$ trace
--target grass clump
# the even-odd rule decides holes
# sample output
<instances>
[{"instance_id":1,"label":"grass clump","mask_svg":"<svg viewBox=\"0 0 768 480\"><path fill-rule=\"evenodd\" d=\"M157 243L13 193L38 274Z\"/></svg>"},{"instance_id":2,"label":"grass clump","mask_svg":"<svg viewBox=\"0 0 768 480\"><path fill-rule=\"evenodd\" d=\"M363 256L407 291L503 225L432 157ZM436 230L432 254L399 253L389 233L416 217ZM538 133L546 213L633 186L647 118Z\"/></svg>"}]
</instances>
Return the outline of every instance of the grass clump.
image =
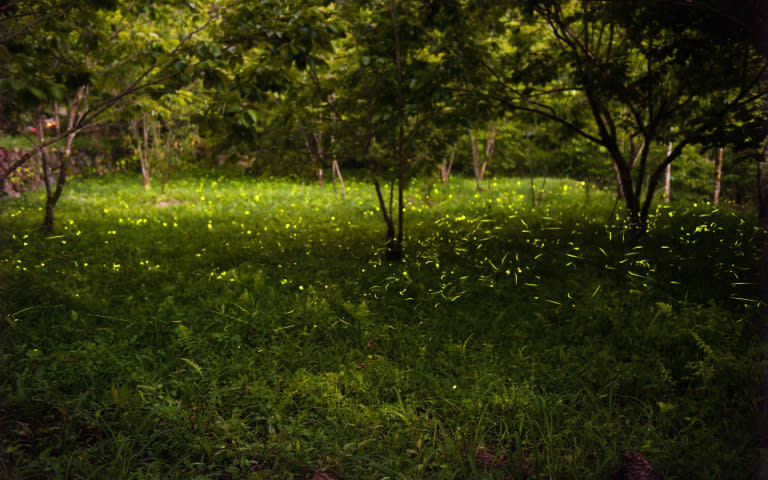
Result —
<instances>
[{"instance_id":1,"label":"grass clump","mask_svg":"<svg viewBox=\"0 0 768 480\"><path fill-rule=\"evenodd\" d=\"M667 478L746 478L757 464L754 424L760 347L751 318L755 309L755 226L740 214L707 206L675 205L658 208L649 235L637 242L625 237L622 221L611 214L611 196L571 181L550 179L536 209L531 209L526 180L498 179L485 192L477 192L470 181L454 180L450 185L414 184L408 193L405 263L382 262L382 228L371 186L351 181L347 199L336 198L331 189L283 181L193 174L169 184L166 197L144 189L129 175L73 183L59 209L59 232L47 236L37 230L42 202L35 196L0 200L0 314L0 476L15 478L306 478L321 470L334 478L606 478L624 450L642 451Z\"/></svg>"}]
</instances>

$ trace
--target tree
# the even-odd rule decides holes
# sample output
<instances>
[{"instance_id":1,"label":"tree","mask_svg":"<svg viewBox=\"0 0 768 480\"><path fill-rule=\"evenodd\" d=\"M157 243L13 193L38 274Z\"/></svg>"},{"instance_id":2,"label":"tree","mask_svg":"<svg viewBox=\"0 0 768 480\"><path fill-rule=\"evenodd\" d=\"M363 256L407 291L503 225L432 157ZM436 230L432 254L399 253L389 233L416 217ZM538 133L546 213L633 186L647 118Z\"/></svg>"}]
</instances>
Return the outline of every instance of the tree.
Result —
<instances>
[{"instance_id":1,"label":"tree","mask_svg":"<svg viewBox=\"0 0 768 480\"><path fill-rule=\"evenodd\" d=\"M0 59L4 64L4 77L0 82L0 97L18 99L16 107L22 111L34 111L39 123L45 111L52 111L58 116L58 104L66 105L67 125L46 139L38 125L35 148L22 156L7 170L0 174L0 182L36 154L41 155L46 189L46 205L43 230L53 230L55 206L64 187L72 144L76 135L93 127L118 103L126 97L166 90L170 81L182 74L186 66L181 58L182 51L192 37L203 29L210 20L204 2L186 2L181 8L191 10L186 21L190 22L175 30L176 38L170 42L137 39L136 31L163 8L179 8L174 2L142 8L136 6L134 2L65 2L61 4L19 1L4 6L0 18L0 31L8 32L0 41ZM50 180L47 147L66 139L65 155L59 165L55 185Z\"/></svg>"},{"instance_id":2,"label":"tree","mask_svg":"<svg viewBox=\"0 0 768 480\"><path fill-rule=\"evenodd\" d=\"M305 97L307 104L323 109L322 117L334 123L334 147L352 152L369 169L386 229L386 257L396 260L403 256L404 192L415 158L413 146L421 120L434 110L441 84L437 58L433 55L434 29L423 22L424 10L430 7L430 2L403 2L392 0L372 0L360 2L288 2L268 1L257 4L236 1L227 6L220 36L214 43L221 55L206 55L202 63L209 62L208 77L222 80L208 82L208 87L227 90L226 94L217 91L211 104L207 117L201 120L213 129L236 131L246 141L267 141L267 131L257 139L253 134L272 120L273 113L262 108L270 100L275 104L294 101L297 95ZM301 141L319 159L318 129L305 128ZM388 196L384 191L386 183L390 188Z\"/></svg>"},{"instance_id":3,"label":"tree","mask_svg":"<svg viewBox=\"0 0 768 480\"><path fill-rule=\"evenodd\" d=\"M567 126L578 134L604 148L617 172L617 180L627 208L631 229L637 233L645 232L651 204L662 175L688 144L711 147L727 144L744 145L755 141L762 115L757 106L763 94L760 81L766 64L748 40L721 26L721 17L705 12L692 17L686 6L673 3L649 2L584 2L562 1L528 2L523 10L509 9L506 35L512 39L524 25L536 25L541 31L539 42L546 41L548 46L535 49L519 70L506 71L510 58L488 56L482 65L493 81L490 96L512 111L529 111ZM591 115L586 124L581 112L586 109Z\"/></svg>"}]
</instances>

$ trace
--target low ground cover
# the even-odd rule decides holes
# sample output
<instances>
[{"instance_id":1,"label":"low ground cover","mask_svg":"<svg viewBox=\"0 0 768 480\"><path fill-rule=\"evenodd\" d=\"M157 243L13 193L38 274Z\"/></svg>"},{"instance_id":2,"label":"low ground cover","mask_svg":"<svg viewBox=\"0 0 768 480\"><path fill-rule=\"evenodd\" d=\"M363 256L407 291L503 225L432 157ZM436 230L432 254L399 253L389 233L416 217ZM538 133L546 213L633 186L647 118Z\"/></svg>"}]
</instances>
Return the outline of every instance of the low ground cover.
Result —
<instances>
[{"instance_id":1,"label":"low ground cover","mask_svg":"<svg viewBox=\"0 0 768 480\"><path fill-rule=\"evenodd\" d=\"M624 450L641 451L668 478L744 479L752 474L757 461L754 433L759 357L755 310L755 227L748 215L707 205L675 204L657 209L649 235L638 241L626 237L621 220L612 213L613 196L575 181L548 179L533 210L528 179L496 179L481 193L468 180L455 179L448 185L418 182L408 191L405 263L386 263L381 256L382 225L370 185L351 181L346 200L335 196L331 188L277 180L255 180L232 174L197 174L169 183L166 196L144 189L129 175L85 180L69 186L58 210L58 231L52 235L38 232L42 202L33 195L0 201L0 478L310 478L320 472L339 479L420 478L607 478Z\"/></svg>"}]
</instances>

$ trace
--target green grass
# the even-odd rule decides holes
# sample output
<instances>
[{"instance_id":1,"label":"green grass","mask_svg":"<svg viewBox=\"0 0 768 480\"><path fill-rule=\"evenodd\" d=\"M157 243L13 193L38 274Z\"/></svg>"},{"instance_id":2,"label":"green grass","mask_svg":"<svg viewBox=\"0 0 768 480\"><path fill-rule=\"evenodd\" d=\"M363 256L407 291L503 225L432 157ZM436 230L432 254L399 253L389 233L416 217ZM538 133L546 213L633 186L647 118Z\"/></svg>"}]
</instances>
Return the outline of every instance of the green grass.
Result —
<instances>
[{"instance_id":1,"label":"green grass","mask_svg":"<svg viewBox=\"0 0 768 480\"><path fill-rule=\"evenodd\" d=\"M7 148L12 148L29 149L35 145L34 140L34 134L27 137L21 136L0 136L0 147Z\"/></svg>"},{"instance_id":2,"label":"green grass","mask_svg":"<svg viewBox=\"0 0 768 480\"><path fill-rule=\"evenodd\" d=\"M347 200L334 196L332 189L277 180L254 180L230 174L190 175L169 184L167 197L140 188L138 179L126 176L87 180L68 186L57 213L58 231L50 236L38 232L43 202L38 194L0 201L0 478L145 479L304 479L321 470L338 479L502 478L605 479L626 449L643 452L668 479L744 479L753 475L758 457L754 432L760 349L755 325L755 227L745 215L704 205L675 205L658 209L649 234L637 243L626 237L620 220L610 216L613 196L572 181L549 179L539 209L530 209L528 180L498 179L482 193L469 180L455 179L448 185L417 182L407 193L405 263L382 262L383 229L370 184L351 182ZM478 461L482 451L497 461Z\"/></svg>"}]
</instances>

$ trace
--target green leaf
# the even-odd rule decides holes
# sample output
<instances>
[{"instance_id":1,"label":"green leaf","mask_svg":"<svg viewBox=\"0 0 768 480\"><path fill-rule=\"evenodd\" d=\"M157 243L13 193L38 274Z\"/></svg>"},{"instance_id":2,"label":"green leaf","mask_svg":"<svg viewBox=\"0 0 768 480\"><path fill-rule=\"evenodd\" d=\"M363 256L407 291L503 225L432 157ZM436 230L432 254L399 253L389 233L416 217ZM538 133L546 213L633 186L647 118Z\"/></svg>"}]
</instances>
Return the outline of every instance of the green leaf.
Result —
<instances>
[{"instance_id":1,"label":"green leaf","mask_svg":"<svg viewBox=\"0 0 768 480\"><path fill-rule=\"evenodd\" d=\"M34 86L28 86L27 88L37 99L41 100L45 100L46 96L44 92L40 89Z\"/></svg>"},{"instance_id":2,"label":"green leaf","mask_svg":"<svg viewBox=\"0 0 768 480\"><path fill-rule=\"evenodd\" d=\"M27 81L22 79L10 79L9 81L10 87L14 90L19 90L23 88L27 85Z\"/></svg>"},{"instance_id":3,"label":"green leaf","mask_svg":"<svg viewBox=\"0 0 768 480\"><path fill-rule=\"evenodd\" d=\"M52 97L56 100L59 101L63 100L64 96L64 92L63 91L59 86L55 85L51 85L49 88L49 92Z\"/></svg>"}]
</instances>

